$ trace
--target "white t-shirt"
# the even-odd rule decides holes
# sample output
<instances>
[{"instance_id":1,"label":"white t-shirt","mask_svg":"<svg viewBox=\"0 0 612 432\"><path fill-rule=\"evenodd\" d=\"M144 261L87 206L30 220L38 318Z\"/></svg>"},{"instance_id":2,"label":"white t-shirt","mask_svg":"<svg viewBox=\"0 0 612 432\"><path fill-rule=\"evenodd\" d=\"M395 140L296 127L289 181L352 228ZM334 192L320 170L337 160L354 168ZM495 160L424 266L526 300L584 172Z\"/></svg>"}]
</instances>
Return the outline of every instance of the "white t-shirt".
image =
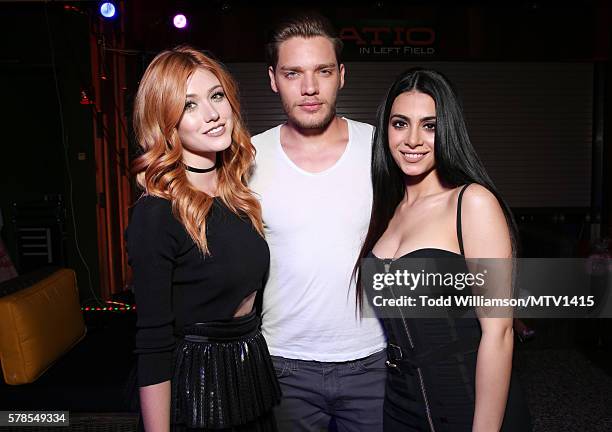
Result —
<instances>
[{"instance_id":1,"label":"white t-shirt","mask_svg":"<svg viewBox=\"0 0 612 432\"><path fill-rule=\"evenodd\" d=\"M280 125L254 137L252 141L257 150L256 165L250 186L261 201L266 239L271 251L270 275L263 296L262 331L272 355L296 359L332 362L355 360L385 349L386 341L382 327L377 319L357 316L354 285L351 281L352 270L368 228L372 199L370 167L373 126L346 119L348 124L349 141L343 154L333 166L319 173L310 173L300 168L287 156L280 143Z\"/></svg>"}]
</instances>

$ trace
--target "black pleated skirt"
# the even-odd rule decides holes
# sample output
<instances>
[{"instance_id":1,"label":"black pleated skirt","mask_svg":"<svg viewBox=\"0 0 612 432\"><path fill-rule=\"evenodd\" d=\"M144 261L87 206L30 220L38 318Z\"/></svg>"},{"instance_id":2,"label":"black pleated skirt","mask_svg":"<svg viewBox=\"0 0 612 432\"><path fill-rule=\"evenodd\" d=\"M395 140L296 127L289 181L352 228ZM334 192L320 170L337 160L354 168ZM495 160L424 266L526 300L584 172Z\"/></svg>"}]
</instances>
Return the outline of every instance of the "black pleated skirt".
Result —
<instances>
[{"instance_id":1,"label":"black pleated skirt","mask_svg":"<svg viewBox=\"0 0 612 432\"><path fill-rule=\"evenodd\" d=\"M194 324L186 327L183 332L183 337L178 344L175 356L175 370L172 382L172 400L171 411L173 430L187 430L256 431L265 432L277 430L272 408L280 401L281 393L266 343L259 329L261 319L253 312L248 315L230 320Z\"/></svg>"}]
</instances>

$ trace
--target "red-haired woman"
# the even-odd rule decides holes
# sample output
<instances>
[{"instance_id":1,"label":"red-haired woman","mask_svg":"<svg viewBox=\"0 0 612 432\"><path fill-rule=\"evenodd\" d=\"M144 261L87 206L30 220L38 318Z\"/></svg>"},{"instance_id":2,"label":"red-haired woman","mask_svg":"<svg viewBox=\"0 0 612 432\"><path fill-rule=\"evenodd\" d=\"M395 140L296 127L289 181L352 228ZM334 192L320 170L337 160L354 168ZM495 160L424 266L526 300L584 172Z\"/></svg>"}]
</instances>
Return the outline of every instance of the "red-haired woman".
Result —
<instances>
[{"instance_id":1,"label":"red-haired woman","mask_svg":"<svg viewBox=\"0 0 612 432\"><path fill-rule=\"evenodd\" d=\"M261 209L245 183L254 157L254 148L241 118L236 84L221 64L193 48L179 47L160 53L149 65L142 79L135 102L134 127L142 153L134 162L133 169L144 194L135 204L127 234L129 257L133 273L138 316L136 337L137 373L143 426L148 431L179 430L276 431L272 410L281 395L265 341L259 330L259 320L253 308L256 292L262 288L269 264L269 249L262 235Z\"/></svg>"}]
</instances>

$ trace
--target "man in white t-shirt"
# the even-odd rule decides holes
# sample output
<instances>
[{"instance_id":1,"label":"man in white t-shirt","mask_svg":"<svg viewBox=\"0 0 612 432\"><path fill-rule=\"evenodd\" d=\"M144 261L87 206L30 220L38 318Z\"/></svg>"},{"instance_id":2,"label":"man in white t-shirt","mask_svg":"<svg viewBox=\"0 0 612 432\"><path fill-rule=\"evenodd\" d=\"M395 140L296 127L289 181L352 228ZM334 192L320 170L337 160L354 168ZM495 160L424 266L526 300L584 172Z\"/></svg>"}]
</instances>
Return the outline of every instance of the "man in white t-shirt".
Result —
<instances>
[{"instance_id":1,"label":"man in white t-shirt","mask_svg":"<svg viewBox=\"0 0 612 432\"><path fill-rule=\"evenodd\" d=\"M338 91L343 87L345 70L339 59L342 45L328 21L323 17L311 15L297 18L282 25L276 30L268 47L270 83L273 91L278 93L287 116L287 122L254 137L253 142L257 150L256 165L250 186L261 199L266 238L271 250L270 276L263 295L262 329L270 350L284 395L276 415L280 431L322 431L334 424L338 431L381 431L385 380L386 340L378 319L361 317L356 310L355 287L351 274L368 227L372 198L370 172L372 126L337 116L335 106Z\"/></svg>"}]
</instances>

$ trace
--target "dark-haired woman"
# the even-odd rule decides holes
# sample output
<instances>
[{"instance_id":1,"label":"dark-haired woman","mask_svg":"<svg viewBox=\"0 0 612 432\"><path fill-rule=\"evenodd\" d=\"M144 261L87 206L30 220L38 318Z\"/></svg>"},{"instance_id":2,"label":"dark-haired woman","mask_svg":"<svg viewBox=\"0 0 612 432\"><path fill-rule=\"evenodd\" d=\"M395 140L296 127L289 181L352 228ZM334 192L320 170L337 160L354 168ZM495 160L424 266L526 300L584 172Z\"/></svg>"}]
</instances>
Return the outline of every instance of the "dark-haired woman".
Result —
<instances>
[{"instance_id":1,"label":"dark-haired woman","mask_svg":"<svg viewBox=\"0 0 612 432\"><path fill-rule=\"evenodd\" d=\"M260 331L260 320L253 309L256 292L262 290L269 265L269 249L264 238L260 205L246 185L246 177L254 158L254 148L241 118L236 83L221 64L195 49L184 46L160 53L149 65L140 83L134 110L134 128L143 153L134 161L134 171L144 195L135 203L127 235L130 264L133 270L135 295L138 308L136 343L138 383L143 426L147 432L177 430L240 432L272 432L277 430L273 410L280 398L280 391L266 343Z\"/></svg>"},{"instance_id":2,"label":"dark-haired woman","mask_svg":"<svg viewBox=\"0 0 612 432\"><path fill-rule=\"evenodd\" d=\"M496 190L470 142L457 96L446 78L433 70L410 69L398 77L391 87L378 113L372 160L373 206L369 229L360 257L370 257L390 265L398 258L463 259L470 258L511 258L514 254L515 225L510 210ZM529 414L517 384L512 378L513 333L512 318L474 318L456 319L382 318L389 339L388 358L389 369L384 407L384 432L431 431L531 431ZM358 292L358 303L362 301L363 291Z\"/></svg>"}]
</instances>

